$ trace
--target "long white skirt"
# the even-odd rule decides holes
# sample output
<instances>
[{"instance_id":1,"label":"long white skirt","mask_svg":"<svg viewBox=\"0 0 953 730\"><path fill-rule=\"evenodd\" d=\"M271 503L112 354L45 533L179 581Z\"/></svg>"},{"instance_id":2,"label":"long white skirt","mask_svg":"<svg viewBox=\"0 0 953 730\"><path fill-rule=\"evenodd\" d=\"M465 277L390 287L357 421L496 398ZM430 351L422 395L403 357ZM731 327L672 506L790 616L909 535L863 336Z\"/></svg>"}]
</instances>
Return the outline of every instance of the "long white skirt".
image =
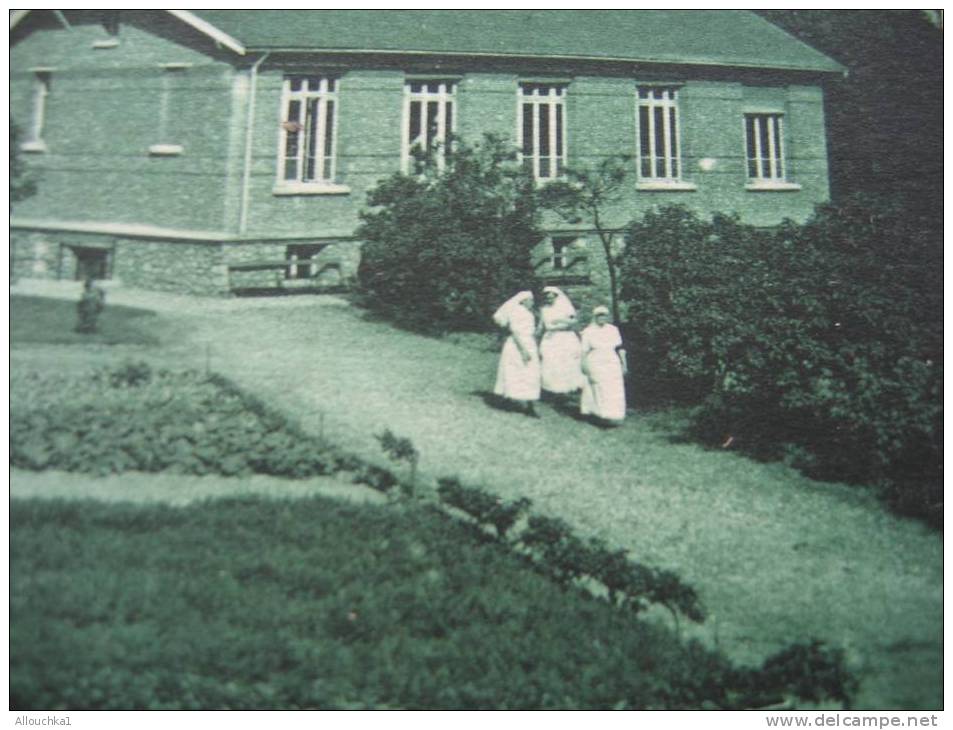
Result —
<instances>
[{"instance_id":1,"label":"long white skirt","mask_svg":"<svg viewBox=\"0 0 953 730\"><path fill-rule=\"evenodd\" d=\"M506 340L501 352L494 392L497 395L517 401L533 401L540 399L540 361L537 353L531 351L531 359L525 363L511 335Z\"/></svg>"},{"instance_id":2,"label":"long white skirt","mask_svg":"<svg viewBox=\"0 0 953 730\"><path fill-rule=\"evenodd\" d=\"M586 357L586 366L587 376L583 385L580 406L580 410L583 415L593 415L605 420L619 421L624 419L626 410L625 389L621 360L615 350L597 349L589 352Z\"/></svg>"},{"instance_id":3,"label":"long white skirt","mask_svg":"<svg viewBox=\"0 0 953 730\"><path fill-rule=\"evenodd\" d=\"M572 330L545 332L540 345L541 368L542 374L542 389L554 393L568 393L578 390L583 384L583 376L581 370L581 344L578 335Z\"/></svg>"}]
</instances>

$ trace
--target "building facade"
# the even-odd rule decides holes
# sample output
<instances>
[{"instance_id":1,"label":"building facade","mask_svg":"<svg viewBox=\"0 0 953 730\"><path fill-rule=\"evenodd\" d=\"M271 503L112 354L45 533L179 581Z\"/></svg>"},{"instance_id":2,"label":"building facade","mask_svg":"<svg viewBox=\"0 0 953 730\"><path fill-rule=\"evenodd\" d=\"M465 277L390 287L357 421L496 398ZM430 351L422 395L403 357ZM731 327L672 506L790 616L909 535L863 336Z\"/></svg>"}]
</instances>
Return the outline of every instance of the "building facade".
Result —
<instances>
[{"instance_id":1,"label":"building facade","mask_svg":"<svg viewBox=\"0 0 953 730\"><path fill-rule=\"evenodd\" d=\"M541 184L560 176L566 166L586 167L618 154L630 158L629 190L609 221L618 227L656 205L680 202L703 214L734 213L757 226L804 219L829 196L822 81L843 68L747 11L14 11L11 15L11 115L20 132L20 150L39 186L36 194L16 204L11 217L14 277L113 279L129 286L207 294L348 284L355 274L361 243L354 236L369 188L395 172L413 173L419 150L440 149L451 136L473 142L490 133L510 141ZM535 257L541 276L568 284L601 286L600 247L593 233L552 218Z\"/></svg>"}]
</instances>

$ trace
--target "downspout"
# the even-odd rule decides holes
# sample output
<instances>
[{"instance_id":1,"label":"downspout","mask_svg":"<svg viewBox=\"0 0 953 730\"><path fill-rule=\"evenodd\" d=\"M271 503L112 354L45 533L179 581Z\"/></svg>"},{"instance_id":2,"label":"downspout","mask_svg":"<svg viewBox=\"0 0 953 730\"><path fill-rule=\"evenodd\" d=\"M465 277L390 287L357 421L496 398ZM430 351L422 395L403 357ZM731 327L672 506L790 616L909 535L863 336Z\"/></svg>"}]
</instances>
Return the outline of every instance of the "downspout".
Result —
<instances>
[{"instance_id":1,"label":"downspout","mask_svg":"<svg viewBox=\"0 0 953 730\"><path fill-rule=\"evenodd\" d=\"M250 179L253 143L254 116L258 69L263 62L269 57L270 53L265 53L250 69L250 82L248 108L246 127L246 138L241 202L239 226L239 234L243 235L247 229L247 225L250 190Z\"/></svg>"}]
</instances>

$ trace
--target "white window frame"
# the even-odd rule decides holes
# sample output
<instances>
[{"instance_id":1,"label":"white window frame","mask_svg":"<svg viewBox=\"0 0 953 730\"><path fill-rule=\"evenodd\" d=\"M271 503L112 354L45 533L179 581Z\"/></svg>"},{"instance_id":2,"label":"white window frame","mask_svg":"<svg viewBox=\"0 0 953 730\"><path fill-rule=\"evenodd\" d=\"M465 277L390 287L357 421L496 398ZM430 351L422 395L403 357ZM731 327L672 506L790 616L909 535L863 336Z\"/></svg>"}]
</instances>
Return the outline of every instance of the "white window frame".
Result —
<instances>
[{"instance_id":1,"label":"white window frame","mask_svg":"<svg viewBox=\"0 0 953 730\"><path fill-rule=\"evenodd\" d=\"M435 149L438 145L442 145L444 151L436 156L437 170L443 170L450 150L450 138L456 130L457 118L456 91L457 83L454 79L438 78L423 79L412 78L405 80L404 91L402 137L401 169L404 174L410 174L416 160L414 149L419 146L423 152ZM412 140L410 139L412 108L414 104L420 104L420 133ZM430 103L435 103L437 107L436 118L437 126L435 130L431 130L427 117L427 110ZM448 111L450 116L450 129L446 128ZM433 131L433 139L429 138Z\"/></svg>"},{"instance_id":2,"label":"white window frame","mask_svg":"<svg viewBox=\"0 0 953 730\"><path fill-rule=\"evenodd\" d=\"M278 162L276 173L276 192L305 192L311 189L319 191L323 188L335 187L337 147L337 128L340 111L338 96L340 80L337 76L320 74L288 74L283 80L280 114ZM309 145L304 143L309 132L306 107L310 101L316 102L317 113L312 118L317 127L314 133L314 174L311 178L305 179L306 152ZM288 141L290 133L300 135L295 156L296 172L293 178L286 178ZM297 119L291 119L291 104L298 102ZM317 80L318 89L310 89L312 80ZM332 105L329 126L327 106ZM292 85L297 79L300 88L293 90ZM292 125L298 125L297 131L291 129Z\"/></svg>"},{"instance_id":3,"label":"white window frame","mask_svg":"<svg viewBox=\"0 0 953 730\"><path fill-rule=\"evenodd\" d=\"M680 88L676 85L653 85L639 84L636 90L636 144L639 180L648 183L677 184L682 181L683 167L682 160L681 127L678 94ZM662 149L660 154L657 148L656 109L662 110ZM643 128L642 109L646 109L648 150L643 150L642 141ZM648 94L648 98L643 98L643 93Z\"/></svg>"},{"instance_id":4,"label":"white window frame","mask_svg":"<svg viewBox=\"0 0 953 730\"><path fill-rule=\"evenodd\" d=\"M743 116L745 166L746 174L749 184L776 184L786 182L786 170L784 136L784 114L780 112L746 112ZM752 141L749 135L749 130L755 135ZM750 155L753 140L754 156ZM756 168L752 175L752 163Z\"/></svg>"},{"instance_id":5,"label":"white window frame","mask_svg":"<svg viewBox=\"0 0 953 730\"><path fill-rule=\"evenodd\" d=\"M525 81L519 83L517 94L517 143L521 163L531 168L534 180L541 182L563 179L567 160L568 138L568 129L565 99L569 83L563 82L554 83ZM550 153L547 157L551 163L547 175L541 175L540 135L539 131L542 112L547 115L548 129L547 143ZM533 138L530 145L531 149L527 153L524 135L526 105L531 105Z\"/></svg>"},{"instance_id":6,"label":"white window frame","mask_svg":"<svg viewBox=\"0 0 953 730\"><path fill-rule=\"evenodd\" d=\"M27 139L21 144L20 149L26 152L47 152L47 145L43 138L43 131L45 123L47 100L51 90L53 68L39 67L30 70L34 73L31 116L30 125L27 131Z\"/></svg>"}]
</instances>

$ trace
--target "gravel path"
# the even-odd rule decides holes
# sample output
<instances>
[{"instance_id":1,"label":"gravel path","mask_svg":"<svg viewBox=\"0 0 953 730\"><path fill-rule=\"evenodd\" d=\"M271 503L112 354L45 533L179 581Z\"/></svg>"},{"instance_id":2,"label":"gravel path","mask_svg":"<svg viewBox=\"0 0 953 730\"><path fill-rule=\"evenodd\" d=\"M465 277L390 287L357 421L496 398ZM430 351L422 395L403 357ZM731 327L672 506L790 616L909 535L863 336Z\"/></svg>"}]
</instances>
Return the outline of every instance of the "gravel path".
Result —
<instances>
[{"instance_id":1,"label":"gravel path","mask_svg":"<svg viewBox=\"0 0 953 730\"><path fill-rule=\"evenodd\" d=\"M340 299L316 297L229 301L206 305L196 300L116 291L109 301L164 311L163 359L173 354L182 365L210 366L349 450L380 458L375 435L385 428L412 439L422 455L420 466L423 477L454 475L507 497L530 496L536 511L563 517L584 533L598 535L645 563L673 569L698 589L711 617L695 635L741 661L755 663L792 641L820 638L847 649L849 660L863 681L858 707L872 709L935 709L942 706L942 543L940 537L914 522L890 516L874 501L845 486L812 482L780 465L759 465L735 454L675 443L634 414L618 431L601 431L545 406L539 421L489 408L482 395L492 386L497 353L415 336L367 319Z\"/></svg>"}]
</instances>

